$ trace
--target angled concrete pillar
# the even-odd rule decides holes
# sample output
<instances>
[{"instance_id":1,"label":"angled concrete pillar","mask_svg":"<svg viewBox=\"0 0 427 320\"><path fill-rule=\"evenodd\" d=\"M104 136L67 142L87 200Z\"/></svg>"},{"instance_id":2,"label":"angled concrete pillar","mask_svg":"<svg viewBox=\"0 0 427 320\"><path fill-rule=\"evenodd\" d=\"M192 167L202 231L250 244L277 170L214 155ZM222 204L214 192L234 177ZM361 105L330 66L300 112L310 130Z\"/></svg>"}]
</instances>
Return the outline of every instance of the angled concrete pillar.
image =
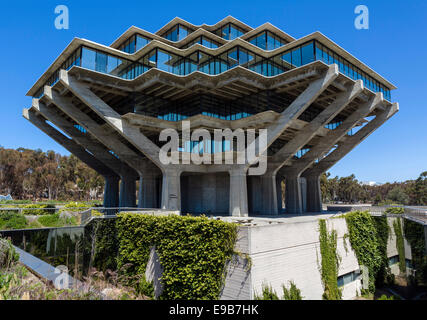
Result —
<instances>
[{"instance_id":1,"label":"angled concrete pillar","mask_svg":"<svg viewBox=\"0 0 427 320\"><path fill-rule=\"evenodd\" d=\"M106 176L105 179L104 195L104 199L103 206L106 208L117 208L119 205L119 177L117 176Z\"/></svg>"},{"instance_id":2,"label":"angled concrete pillar","mask_svg":"<svg viewBox=\"0 0 427 320\"><path fill-rule=\"evenodd\" d=\"M304 172L304 176L308 176L314 174L320 174L326 171L346 155L378 128L386 121L399 111L399 104L395 103L390 106L386 107L385 110L379 112L377 116L362 128L355 134L351 136L347 136L343 142L340 142L337 148L325 157L318 162L314 164L312 168L308 169Z\"/></svg>"},{"instance_id":3,"label":"angled concrete pillar","mask_svg":"<svg viewBox=\"0 0 427 320\"><path fill-rule=\"evenodd\" d=\"M299 214L303 212L302 203L301 185L300 180L300 175L293 175L289 174L285 176L285 186L286 188L285 192L286 214Z\"/></svg>"},{"instance_id":4,"label":"angled concrete pillar","mask_svg":"<svg viewBox=\"0 0 427 320\"><path fill-rule=\"evenodd\" d=\"M172 169L165 169L163 173L162 186L162 199L161 208L164 209L176 211L180 211L181 207L180 177L181 173L179 170L171 168Z\"/></svg>"},{"instance_id":5,"label":"angled concrete pillar","mask_svg":"<svg viewBox=\"0 0 427 320\"><path fill-rule=\"evenodd\" d=\"M136 207L136 181L134 176L130 175L126 176L122 176L120 182L120 193L119 206L122 207Z\"/></svg>"},{"instance_id":6,"label":"angled concrete pillar","mask_svg":"<svg viewBox=\"0 0 427 320\"><path fill-rule=\"evenodd\" d=\"M149 174L145 174L140 177L138 203L138 207L143 208L159 208L159 202L158 204L159 194L159 178L157 175Z\"/></svg>"},{"instance_id":7,"label":"angled concrete pillar","mask_svg":"<svg viewBox=\"0 0 427 320\"><path fill-rule=\"evenodd\" d=\"M307 212L321 212L322 210L322 201L320 185L320 175L316 174L311 174L313 175L305 176L307 183Z\"/></svg>"},{"instance_id":8,"label":"angled concrete pillar","mask_svg":"<svg viewBox=\"0 0 427 320\"><path fill-rule=\"evenodd\" d=\"M230 188L229 211L230 216L236 216L243 217L248 216L248 204L247 189L247 185L246 170L240 169L234 169L229 171L230 177Z\"/></svg>"}]
</instances>

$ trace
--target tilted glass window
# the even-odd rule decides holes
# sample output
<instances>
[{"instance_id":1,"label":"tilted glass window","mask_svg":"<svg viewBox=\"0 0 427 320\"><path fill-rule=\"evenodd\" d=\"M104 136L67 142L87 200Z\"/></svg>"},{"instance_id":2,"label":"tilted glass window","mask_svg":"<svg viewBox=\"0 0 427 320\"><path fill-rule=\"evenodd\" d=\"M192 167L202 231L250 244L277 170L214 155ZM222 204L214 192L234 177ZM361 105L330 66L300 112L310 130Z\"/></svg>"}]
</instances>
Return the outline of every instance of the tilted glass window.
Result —
<instances>
[{"instance_id":1,"label":"tilted glass window","mask_svg":"<svg viewBox=\"0 0 427 320\"><path fill-rule=\"evenodd\" d=\"M163 37L171 41L172 41L176 42L181 40L188 36L193 30L190 29L180 24L177 24L164 34Z\"/></svg>"},{"instance_id":2,"label":"tilted glass window","mask_svg":"<svg viewBox=\"0 0 427 320\"><path fill-rule=\"evenodd\" d=\"M245 33L246 32L242 29L231 23L228 23L215 31L214 33L219 36L227 40L232 40L239 37Z\"/></svg>"},{"instance_id":3,"label":"tilted glass window","mask_svg":"<svg viewBox=\"0 0 427 320\"><path fill-rule=\"evenodd\" d=\"M269 31L264 31L259 34L253 37L251 37L248 41L254 45L264 50L273 50L278 48L282 46L287 43L289 43L287 41L277 36Z\"/></svg>"},{"instance_id":4,"label":"tilted glass window","mask_svg":"<svg viewBox=\"0 0 427 320\"><path fill-rule=\"evenodd\" d=\"M118 49L122 51L131 54L141 49L142 48L151 41L151 40L140 35L134 35L131 37L122 44Z\"/></svg>"}]
</instances>

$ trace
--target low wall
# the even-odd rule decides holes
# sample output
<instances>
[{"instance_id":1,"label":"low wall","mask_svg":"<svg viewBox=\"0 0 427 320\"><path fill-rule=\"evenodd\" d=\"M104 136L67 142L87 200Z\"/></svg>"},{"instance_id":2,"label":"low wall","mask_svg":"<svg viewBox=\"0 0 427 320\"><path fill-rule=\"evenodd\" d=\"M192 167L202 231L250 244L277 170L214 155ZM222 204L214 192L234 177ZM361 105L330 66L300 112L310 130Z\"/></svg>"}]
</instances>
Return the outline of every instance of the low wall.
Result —
<instances>
[{"instance_id":1,"label":"low wall","mask_svg":"<svg viewBox=\"0 0 427 320\"><path fill-rule=\"evenodd\" d=\"M240 257L227 266L227 275L221 299L253 299L256 293L261 294L263 284L269 284L281 298L283 294L282 285L288 286L288 282L292 280L300 290L304 299L315 300L322 300L323 288L319 267L321 262L318 218L307 221L275 223L240 227L238 240L236 246L239 251L250 257L251 265L249 270L247 260ZM326 220L329 232L333 229L337 231L337 251L341 258L338 276L359 271L358 261L348 239L343 236L349 232L344 218ZM353 299L360 293L361 282L360 277L342 287L343 299ZM397 256L396 242L392 225L394 218L387 218L391 229L391 233L388 244L388 257ZM405 253L407 259L411 259L411 251L409 245L405 239ZM391 270L396 271L394 266Z\"/></svg>"}]
</instances>

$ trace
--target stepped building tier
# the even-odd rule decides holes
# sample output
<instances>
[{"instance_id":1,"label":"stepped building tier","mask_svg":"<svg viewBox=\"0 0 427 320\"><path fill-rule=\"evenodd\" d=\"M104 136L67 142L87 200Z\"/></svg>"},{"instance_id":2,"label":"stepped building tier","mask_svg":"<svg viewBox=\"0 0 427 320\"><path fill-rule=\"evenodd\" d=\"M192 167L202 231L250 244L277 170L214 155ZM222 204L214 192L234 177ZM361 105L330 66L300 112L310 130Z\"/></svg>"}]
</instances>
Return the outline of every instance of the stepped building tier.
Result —
<instances>
[{"instance_id":1,"label":"stepped building tier","mask_svg":"<svg viewBox=\"0 0 427 320\"><path fill-rule=\"evenodd\" d=\"M187 213L242 216L255 215L277 215L283 213L321 212L322 208L320 176L398 111L398 104L391 102L391 91L396 87L318 31L298 40L268 23L254 29L230 16L213 25L194 25L177 17L154 34L133 26L109 46L78 38L74 39L26 94L33 97L31 107L23 110L23 116L105 178L104 207L119 207L159 208ZM165 163L160 155L168 141L161 136L172 129L178 132L179 144L171 149L167 156L178 156L179 163ZM218 141L205 135L219 129L233 132L231 139ZM257 146L255 161L236 161L253 143ZM199 163L183 161L196 155L213 161ZM190 132L203 132L198 139L185 139L187 125ZM246 149L236 148L241 131ZM266 168L259 174L250 173L251 169L260 168L262 160ZM213 158L232 160L218 164ZM251 143L250 132L254 132Z\"/></svg>"}]
</instances>

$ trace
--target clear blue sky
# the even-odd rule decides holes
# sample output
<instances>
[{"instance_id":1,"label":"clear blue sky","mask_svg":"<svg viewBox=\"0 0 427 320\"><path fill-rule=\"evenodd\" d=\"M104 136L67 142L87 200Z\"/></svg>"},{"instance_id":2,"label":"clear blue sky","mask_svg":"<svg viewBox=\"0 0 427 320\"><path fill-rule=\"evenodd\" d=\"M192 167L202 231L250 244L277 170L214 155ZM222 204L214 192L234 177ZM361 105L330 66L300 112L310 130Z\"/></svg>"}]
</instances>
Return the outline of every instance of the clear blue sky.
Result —
<instances>
[{"instance_id":1,"label":"clear blue sky","mask_svg":"<svg viewBox=\"0 0 427 320\"><path fill-rule=\"evenodd\" d=\"M134 25L152 32L156 31L176 16L197 24L214 24L229 14L255 28L268 21L296 38L304 36L317 30L324 34L396 85L398 89L392 92L392 100L400 103L400 111L330 170L333 175L345 176L354 173L359 180L381 182L414 179L423 171L427 170L427 61L427 1L338 0L334 1L283 0L277 1L230 0L196 1L88 1L40 1L16 1L3 3L0 13L0 28L2 43L0 54L1 67L0 88L1 92L0 109L0 145L9 148L21 147L46 150L54 150L63 154L69 154L66 150L21 117L22 108L31 106L31 98L25 96L27 91L74 37L85 38L108 46L129 27ZM70 30L56 30L54 26L54 8L61 4L67 5L70 11ZM354 26L354 8L360 4L368 6L370 13L370 30L356 30Z\"/></svg>"}]
</instances>

